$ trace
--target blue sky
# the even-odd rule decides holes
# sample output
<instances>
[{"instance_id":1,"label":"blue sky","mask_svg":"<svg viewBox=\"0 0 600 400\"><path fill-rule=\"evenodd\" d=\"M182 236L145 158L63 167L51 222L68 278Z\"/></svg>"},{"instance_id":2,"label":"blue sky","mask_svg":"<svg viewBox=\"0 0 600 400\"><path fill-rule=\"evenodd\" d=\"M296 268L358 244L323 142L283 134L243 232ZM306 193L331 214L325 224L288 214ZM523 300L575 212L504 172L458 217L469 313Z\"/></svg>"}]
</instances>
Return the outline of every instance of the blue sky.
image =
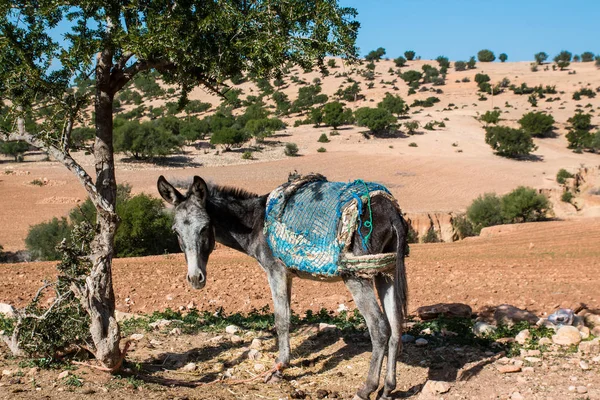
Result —
<instances>
[{"instance_id":1,"label":"blue sky","mask_svg":"<svg viewBox=\"0 0 600 400\"><path fill-rule=\"evenodd\" d=\"M509 61L531 61L535 52L544 51L552 57L562 50L567 50L576 55L588 51L600 54L600 0L401 0L340 0L341 5L357 8L361 25L357 43L361 56L378 47L386 48L386 57L395 58L407 50L413 50L424 59L431 59L443 54L451 60L466 60L481 49L488 48L498 55L503 52L507 54Z\"/></svg>"}]
</instances>

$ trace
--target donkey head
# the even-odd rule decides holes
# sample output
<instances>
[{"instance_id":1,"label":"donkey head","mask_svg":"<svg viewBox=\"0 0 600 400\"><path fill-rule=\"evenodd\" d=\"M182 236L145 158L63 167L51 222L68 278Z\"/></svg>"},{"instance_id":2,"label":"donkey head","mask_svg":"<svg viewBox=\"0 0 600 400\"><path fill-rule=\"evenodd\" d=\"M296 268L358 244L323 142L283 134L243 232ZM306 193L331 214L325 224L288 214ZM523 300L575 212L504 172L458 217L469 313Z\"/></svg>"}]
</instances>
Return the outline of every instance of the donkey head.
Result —
<instances>
[{"instance_id":1,"label":"donkey head","mask_svg":"<svg viewBox=\"0 0 600 400\"><path fill-rule=\"evenodd\" d=\"M177 235L180 246L185 255L188 267L187 280L195 289L201 289L205 286L207 274L206 269L209 256L215 246L215 232L205 207L208 196L208 187L202 178L195 176L193 182L184 196L161 175L157 183L158 191L164 199L175 207L173 230Z\"/></svg>"}]
</instances>

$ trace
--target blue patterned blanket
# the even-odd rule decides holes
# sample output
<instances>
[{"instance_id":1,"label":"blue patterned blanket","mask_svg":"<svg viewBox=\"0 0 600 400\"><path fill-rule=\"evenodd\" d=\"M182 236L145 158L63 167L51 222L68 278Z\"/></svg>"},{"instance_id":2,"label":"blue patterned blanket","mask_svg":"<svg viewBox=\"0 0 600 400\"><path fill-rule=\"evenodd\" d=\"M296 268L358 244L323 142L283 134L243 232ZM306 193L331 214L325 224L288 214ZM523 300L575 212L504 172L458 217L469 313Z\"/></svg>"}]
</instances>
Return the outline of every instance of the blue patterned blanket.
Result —
<instances>
[{"instance_id":1,"label":"blue patterned blanket","mask_svg":"<svg viewBox=\"0 0 600 400\"><path fill-rule=\"evenodd\" d=\"M332 276L340 275L340 258L349 241L341 233L342 228L358 229L360 235L368 235L368 227L361 226L361 215L363 208L363 202L368 200L373 192L390 192L383 186L376 183L359 180L348 183L338 182L328 182L322 175L311 175L279 187L271 193L267 201L265 223L265 236L274 256L279 259L289 268L317 275ZM353 221L342 221L343 210L350 202L355 202L357 211L352 215Z\"/></svg>"}]
</instances>

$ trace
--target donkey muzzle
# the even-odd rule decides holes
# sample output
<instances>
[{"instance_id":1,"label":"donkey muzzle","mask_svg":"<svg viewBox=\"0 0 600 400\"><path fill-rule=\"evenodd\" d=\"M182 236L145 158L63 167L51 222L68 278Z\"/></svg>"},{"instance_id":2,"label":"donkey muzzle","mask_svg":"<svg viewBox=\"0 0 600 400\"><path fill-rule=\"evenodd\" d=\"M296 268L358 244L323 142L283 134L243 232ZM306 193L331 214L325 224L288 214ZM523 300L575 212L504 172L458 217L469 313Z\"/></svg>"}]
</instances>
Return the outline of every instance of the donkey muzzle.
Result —
<instances>
[{"instance_id":1,"label":"donkey muzzle","mask_svg":"<svg viewBox=\"0 0 600 400\"><path fill-rule=\"evenodd\" d=\"M188 273L187 278L187 280L191 285L194 289L202 289L205 285L206 283L205 276L201 273L190 276Z\"/></svg>"}]
</instances>

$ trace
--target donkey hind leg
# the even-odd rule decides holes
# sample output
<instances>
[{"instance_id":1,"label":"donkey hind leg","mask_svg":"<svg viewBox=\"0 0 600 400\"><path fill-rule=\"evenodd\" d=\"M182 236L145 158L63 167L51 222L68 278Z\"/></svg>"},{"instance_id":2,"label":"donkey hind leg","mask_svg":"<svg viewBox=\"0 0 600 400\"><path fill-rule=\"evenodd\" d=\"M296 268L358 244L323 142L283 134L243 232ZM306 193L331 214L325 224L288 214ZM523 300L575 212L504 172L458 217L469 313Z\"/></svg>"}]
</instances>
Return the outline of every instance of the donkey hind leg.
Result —
<instances>
[{"instance_id":1,"label":"donkey hind leg","mask_svg":"<svg viewBox=\"0 0 600 400\"><path fill-rule=\"evenodd\" d=\"M367 379L363 387L358 390L354 398L356 400L365 400L378 388L381 371L386 345L390 336L390 327L378 303L372 280L355 277L345 277L344 282L351 293L356 304L359 310L365 319L370 334L372 345L372 352Z\"/></svg>"},{"instance_id":2,"label":"donkey hind leg","mask_svg":"<svg viewBox=\"0 0 600 400\"><path fill-rule=\"evenodd\" d=\"M291 287L291 276L289 276L284 268L276 264L271 267L266 269L268 278L269 285L271 290L274 307L275 324L278 337L278 345L279 355L276 362L282 364L282 367L287 367L290 362L290 340L289 336L291 312L290 309Z\"/></svg>"},{"instance_id":3,"label":"donkey hind leg","mask_svg":"<svg viewBox=\"0 0 600 400\"><path fill-rule=\"evenodd\" d=\"M400 311L394 291L393 279L386 276L377 276L375 281L380 300L383 306L386 318L391 329L391 335L388 342L388 354L385 383L383 391L379 399L391 399L390 394L396 387L396 375L397 359L402 350L402 344L401 340L402 330L402 321L400 317Z\"/></svg>"}]
</instances>

